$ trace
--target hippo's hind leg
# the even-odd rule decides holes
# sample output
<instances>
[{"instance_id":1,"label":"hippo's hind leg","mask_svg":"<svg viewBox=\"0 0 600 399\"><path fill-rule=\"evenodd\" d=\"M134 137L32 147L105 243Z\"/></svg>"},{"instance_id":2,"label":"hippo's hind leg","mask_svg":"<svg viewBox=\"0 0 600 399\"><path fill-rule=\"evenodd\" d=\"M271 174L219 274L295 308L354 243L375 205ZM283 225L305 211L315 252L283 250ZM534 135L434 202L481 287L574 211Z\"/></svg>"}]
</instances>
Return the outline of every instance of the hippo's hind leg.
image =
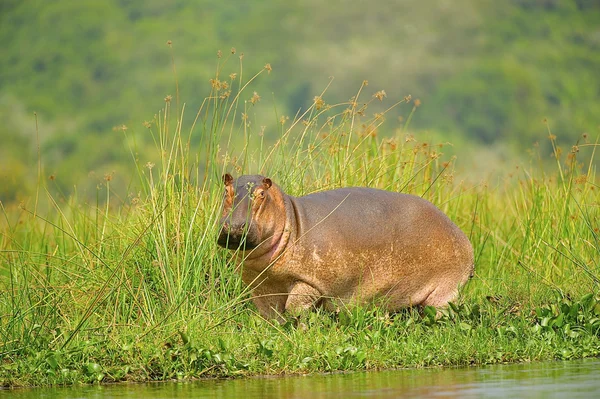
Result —
<instances>
[{"instance_id":1,"label":"hippo's hind leg","mask_svg":"<svg viewBox=\"0 0 600 399\"><path fill-rule=\"evenodd\" d=\"M285 306L285 310L295 315L311 308L321 299L321 294L317 289L302 281L296 281L293 285L289 293Z\"/></svg>"},{"instance_id":2,"label":"hippo's hind leg","mask_svg":"<svg viewBox=\"0 0 600 399\"><path fill-rule=\"evenodd\" d=\"M439 290L439 286L423 301L422 306L432 306L436 308L442 308L447 307L449 302L454 301L457 296L458 292L457 290Z\"/></svg>"},{"instance_id":3,"label":"hippo's hind leg","mask_svg":"<svg viewBox=\"0 0 600 399\"><path fill-rule=\"evenodd\" d=\"M426 298L421 304L423 306L432 306L438 308L443 308L447 307L449 302L455 301L458 296L460 284L444 283L437 286Z\"/></svg>"}]
</instances>

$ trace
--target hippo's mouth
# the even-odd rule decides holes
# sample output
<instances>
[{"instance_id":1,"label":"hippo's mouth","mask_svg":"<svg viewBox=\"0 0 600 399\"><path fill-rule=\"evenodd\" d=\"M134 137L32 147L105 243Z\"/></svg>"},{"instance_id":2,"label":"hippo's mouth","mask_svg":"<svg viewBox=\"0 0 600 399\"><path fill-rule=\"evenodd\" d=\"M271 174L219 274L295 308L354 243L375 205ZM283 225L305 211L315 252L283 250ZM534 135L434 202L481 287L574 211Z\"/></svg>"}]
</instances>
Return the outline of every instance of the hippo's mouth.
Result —
<instances>
[{"instance_id":1,"label":"hippo's mouth","mask_svg":"<svg viewBox=\"0 0 600 399\"><path fill-rule=\"evenodd\" d=\"M243 236L229 235L225 233L221 233L216 243L220 246L227 249L234 250L240 249L245 250L249 250L253 249L258 246L251 241L253 240L249 240L247 236L245 241Z\"/></svg>"}]
</instances>

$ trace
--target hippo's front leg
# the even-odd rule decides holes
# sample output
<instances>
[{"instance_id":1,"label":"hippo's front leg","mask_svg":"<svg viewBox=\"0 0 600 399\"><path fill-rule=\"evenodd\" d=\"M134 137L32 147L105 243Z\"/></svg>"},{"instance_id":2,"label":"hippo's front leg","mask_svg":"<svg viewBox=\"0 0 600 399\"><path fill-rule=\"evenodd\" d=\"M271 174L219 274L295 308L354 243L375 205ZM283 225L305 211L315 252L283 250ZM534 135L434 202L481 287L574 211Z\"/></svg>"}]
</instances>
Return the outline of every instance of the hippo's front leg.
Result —
<instances>
[{"instance_id":1,"label":"hippo's front leg","mask_svg":"<svg viewBox=\"0 0 600 399\"><path fill-rule=\"evenodd\" d=\"M255 291L252 300L256 307L262 317L268 320L276 319L280 322L286 322L282 315L285 311L286 297L285 295L264 294L264 296L259 293Z\"/></svg>"},{"instance_id":2,"label":"hippo's front leg","mask_svg":"<svg viewBox=\"0 0 600 399\"><path fill-rule=\"evenodd\" d=\"M290 312L291 314L296 315L302 311L311 309L321 298L322 294L317 289L302 281L296 281L292 286L285 305L286 312Z\"/></svg>"}]
</instances>

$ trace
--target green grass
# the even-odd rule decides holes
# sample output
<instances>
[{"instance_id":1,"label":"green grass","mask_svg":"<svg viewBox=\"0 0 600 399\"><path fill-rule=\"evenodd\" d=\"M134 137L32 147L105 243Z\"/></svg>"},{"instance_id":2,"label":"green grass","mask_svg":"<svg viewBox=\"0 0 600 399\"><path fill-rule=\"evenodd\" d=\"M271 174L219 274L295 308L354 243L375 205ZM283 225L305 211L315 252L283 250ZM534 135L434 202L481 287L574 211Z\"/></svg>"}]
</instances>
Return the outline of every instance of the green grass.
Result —
<instances>
[{"instance_id":1,"label":"green grass","mask_svg":"<svg viewBox=\"0 0 600 399\"><path fill-rule=\"evenodd\" d=\"M532 165L507 172L499 181L467 185L454 171L455 160L443 154L443 147L413 139L406 124L392 127L397 133L384 139L378 134L386 114L369 115L369 104L384 100L381 93L369 93L364 85L351 101L327 105L325 91L305 113L289 118L272 111L274 119L261 121L262 103L250 94L249 84L268 69L243 82L241 72L225 86L217 76L193 126L181 126L185 107L177 99L167 99L164 109L142 134L123 129L132 153L135 177L129 197L120 200L110 189L111 177L107 177L95 206L51 194L42 183L35 198L18 209L3 209L0 237L0 385L15 386L132 381L408 367L465 365L587 357L600 355L600 261L598 183L592 166L595 144L581 143L566 155L555 147L556 170L549 172ZM476 253L476 274L461 293L461 299L436 320L435 310L427 308L421 313L410 309L391 316L377 309L344 309L336 314L319 311L305 315L297 326L291 321L283 326L260 318L252 305L230 254L216 245L222 188L221 175L225 172L267 174L293 196L341 186L363 185L422 195L446 212L470 237ZM137 145L144 145L143 135L154 138L156 158L150 161L137 159ZM279 139L272 145L263 142L264 125L277 130ZM416 107L409 97L391 106Z\"/></svg>"}]
</instances>

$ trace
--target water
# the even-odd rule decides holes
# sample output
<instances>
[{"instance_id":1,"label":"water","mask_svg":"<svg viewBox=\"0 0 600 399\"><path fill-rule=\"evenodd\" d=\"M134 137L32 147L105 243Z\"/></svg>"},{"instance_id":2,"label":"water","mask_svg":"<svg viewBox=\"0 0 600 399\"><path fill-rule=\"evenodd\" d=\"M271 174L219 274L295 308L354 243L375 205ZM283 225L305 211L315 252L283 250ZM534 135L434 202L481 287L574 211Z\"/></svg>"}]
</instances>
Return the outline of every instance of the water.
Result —
<instances>
[{"instance_id":1,"label":"water","mask_svg":"<svg viewBox=\"0 0 600 399\"><path fill-rule=\"evenodd\" d=\"M52 388L5 391L0 391L0 397L8 394L12 397L25 399L42 398L78 399L83 398L151 398L160 399L200 397L205 398L240 398L247 399L286 398L290 399L301 398L319 399L324 398L515 398L600 398L600 359L590 359L578 361L540 363L449 369L406 370L288 377L282 378L251 378L232 380L212 380L182 383L121 384L65 388Z\"/></svg>"}]
</instances>

